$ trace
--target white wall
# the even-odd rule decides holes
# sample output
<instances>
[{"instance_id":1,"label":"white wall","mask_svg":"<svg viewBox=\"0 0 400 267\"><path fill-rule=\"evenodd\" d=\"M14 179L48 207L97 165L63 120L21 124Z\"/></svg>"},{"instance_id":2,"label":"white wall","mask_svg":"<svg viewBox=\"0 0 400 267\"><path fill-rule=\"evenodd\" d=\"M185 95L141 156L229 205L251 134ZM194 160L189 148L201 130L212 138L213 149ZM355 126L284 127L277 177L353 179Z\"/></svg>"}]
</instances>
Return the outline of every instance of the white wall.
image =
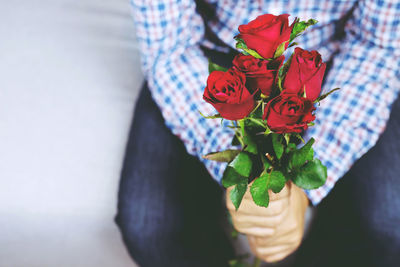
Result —
<instances>
[{"instance_id":1,"label":"white wall","mask_svg":"<svg viewBox=\"0 0 400 267\"><path fill-rule=\"evenodd\" d=\"M128 0L101 1L97 0L0 0L0 267L105 267L134 266L121 242L119 233L113 221L116 210L116 197L120 170L135 99L142 82Z\"/></svg>"}]
</instances>

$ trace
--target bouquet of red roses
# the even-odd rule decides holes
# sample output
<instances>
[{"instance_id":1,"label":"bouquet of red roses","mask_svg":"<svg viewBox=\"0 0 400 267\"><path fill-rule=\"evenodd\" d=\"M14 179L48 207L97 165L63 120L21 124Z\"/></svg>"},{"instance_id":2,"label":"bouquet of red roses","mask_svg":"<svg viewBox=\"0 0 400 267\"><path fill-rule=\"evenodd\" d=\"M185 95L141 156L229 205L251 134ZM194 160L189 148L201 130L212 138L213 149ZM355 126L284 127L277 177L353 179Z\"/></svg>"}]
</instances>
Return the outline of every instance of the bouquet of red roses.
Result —
<instances>
[{"instance_id":1,"label":"bouquet of red roses","mask_svg":"<svg viewBox=\"0 0 400 267\"><path fill-rule=\"evenodd\" d=\"M231 69L227 69L210 62L209 67L210 74L208 78L203 98L220 113L205 118L219 118L230 120L235 133L233 144L240 145L241 149L216 152L203 156L207 159L229 163L223 175L222 183L224 187L234 186L229 196L237 210L250 182L250 192L256 205L267 207L269 203L269 190L275 193L280 192L289 180L303 189L316 189L325 183L327 176L327 168L314 155L312 147L314 142L313 138L300 147L301 142L305 143L301 135L315 121L316 104L338 88L320 96L322 82L326 66L317 51L307 51L297 47L285 63L284 51L289 47L298 45L292 41L309 26L315 24L317 20L300 21L297 17L289 27L288 14L276 16L267 13L246 24L239 26L239 33L236 37L236 48L242 51L234 58Z\"/></svg>"}]
</instances>

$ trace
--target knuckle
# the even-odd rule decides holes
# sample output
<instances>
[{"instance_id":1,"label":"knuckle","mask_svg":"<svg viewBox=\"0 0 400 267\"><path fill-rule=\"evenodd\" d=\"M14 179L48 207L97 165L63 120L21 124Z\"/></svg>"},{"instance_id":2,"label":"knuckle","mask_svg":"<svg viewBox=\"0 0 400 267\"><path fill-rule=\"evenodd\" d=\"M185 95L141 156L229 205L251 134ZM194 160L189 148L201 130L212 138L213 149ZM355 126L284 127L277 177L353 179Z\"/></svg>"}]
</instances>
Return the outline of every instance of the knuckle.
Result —
<instances>
[{"instance_id":1,"label":"knuckle","mask_svg":"<svg viewBox=\"0 0 400 267\"><path fill-rule=\"evenodd\" d=\"M283 213L285 205L284 205L283 201L275 201L277 202L272 202L270 208L269 206L271 214L272 215L278 215L282 213Z\"/></svg>"},{"instance_id":2,"label":"knuckle","mask_svg":"<svg viewBox=\"0 0 400 267\"><path fill-rule=\"evenodd\" d=\"M260 230L258 236L262 238L265 238L273 236L276 234L276 229L272 228L260 228Z\"/></svg>"},{"instance_id":3,"label":"knuckle","mask_svg":"<svg viewBox=\"0 0 400 267\"><path fill-rule=\"evenodd\" d=\"M267 236L274 236L277 232L276 228L271 228L270 230L270 234Z\"/></svg>"},{"instance_id":4,"label":"knuckle","mask_svg":"<svg viewBox=\"0 0 400 267\"><path fill-rule=\"evenodd\" d=\"M300 226L299 222L295 221L297 220L293 220L289 223L288 228L289 230L293 231L298 230Z\"/></svg>"},{"instance_id":5,"label":"knuckle","mask_svg":"<svg viewBox=\"0 0 400 267\"><path fill-rule=\"evenodd\" d=\"M244 216L236 215L238 216L234 216L234 220L237 221L235 222L241 224L246 222L246 218Z\"/></svg>"},{"instance_id":6,"label":"knuckle","mask_svg":"<svg viewBox=\"0 0 400 267\"><path fill-rule=\"evenodd\" d=\"M284 213L280 213L278 214L272 218L271 217L271 221L270 222L276 227L282 222L285 217L285 214Z\"/></svg>"}]
</instances>

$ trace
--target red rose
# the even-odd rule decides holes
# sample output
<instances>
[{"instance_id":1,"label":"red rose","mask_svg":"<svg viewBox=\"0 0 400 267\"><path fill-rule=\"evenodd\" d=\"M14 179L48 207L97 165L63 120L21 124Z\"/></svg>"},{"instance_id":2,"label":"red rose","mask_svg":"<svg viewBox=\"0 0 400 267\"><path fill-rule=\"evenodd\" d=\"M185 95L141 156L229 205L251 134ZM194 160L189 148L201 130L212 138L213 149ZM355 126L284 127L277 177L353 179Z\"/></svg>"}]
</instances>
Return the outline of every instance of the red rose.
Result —
<instances>
[{"instance_id":1,"label":"red rose","mask_svg":"<svg viewBox=\"0 0 400 267\"><path fill-rule=\"evenodd\" d=\"M324 74L326 68L326 64L322 62L321 55L317 51L313 51L309 52L298 47L295 50L292 60L285 78L284 85L285 91L289 93L303 94L305 87L306 94L306 98L313 101L320 95L322 82Z\"/></svg>"},{"instance_id":2,"label":"red rose","mask_svg":"<svg viewBox=\"0 0 400 267\"><path fill-rule=\"evenodd\" d=\"M276 79L278 70L281 66L284 60L284 55L274 60L270 61L257 59L252 56L248 55L239 54L234 58L233 62L233 66L242 72L246 74L246 87L251 91L257 91L259 88L264 95L269 96L276 83Z\"/></svg>"},{"instance_id":3,"label":"red rose","mask_svg":"<svg viewBox=\"0 0 400 267\"><path fill-rule=\"evenodd\" d=\"M252 111L255 106L255 101L253 95L249 92L245 86L246 79L245 74L235 69L230 69L226 72L220 71L213 71L209 76L207 80L207 87L206 87L203 95L203 99L214 106L214 107L220 114L224 118L230 120L238 120L244 118Z\"/></svg>"},{"instance_id":4,"label":"red rose","mask_svg":"<svg viewBox=\"0 0 400 267\"><path fill-rule=\"evenodd\" d=\"M312 113L315 109L312 101L308 99L302 97L297 94L290 94L283 92L278 96L272 99L267 105L264 112L263 119L267 119L267 124L271 130L277 133L299 133L308 128L308 123L312 122L316 118Z\"/></svg>"},{"instance_id":5,"label":"red rose","mask_svg":"<svg viewBox=\"0 0 400 267\"><path fill-rule=\"evenodd\" d=\"M237 37L243 40L249 49L255 50L259 54L264 58L273 58L275 52L278 46L282 43L289 40L292 30L294 23L290 27L288 20L289 15L285 14L277 16L270 14L266 14L257 17L256 19L244 25L240 25L238 29L240 33ZM289 42L287 42L285 48L287 48Z\"/></svg>"}]
</instances>

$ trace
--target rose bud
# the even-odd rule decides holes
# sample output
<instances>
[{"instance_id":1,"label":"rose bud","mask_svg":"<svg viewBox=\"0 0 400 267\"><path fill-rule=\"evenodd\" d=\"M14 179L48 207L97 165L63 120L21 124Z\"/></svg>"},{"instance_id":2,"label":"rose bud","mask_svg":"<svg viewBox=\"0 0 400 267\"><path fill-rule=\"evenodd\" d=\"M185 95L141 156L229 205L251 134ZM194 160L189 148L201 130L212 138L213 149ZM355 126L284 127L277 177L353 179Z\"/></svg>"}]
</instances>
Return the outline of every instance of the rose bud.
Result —
<instances>
[{"instance_id":1,"label":"rose bud","mask_svg":"<svg viewBox=\"0 0 400 267\"><path fill-rule=\"evenodd\" d=\"M252 56L248 55L238 54L233 60L233 64L234 68L238 69L246 75L246 87L252 92L260 89L264 95L269 96L275 86L278 70L281 66L284 60L284 55L274 60L270 61L257 59Z\"/></svg>"},{"instance_id":2,"label":"rose bud","mask_svg":"<svg viewBox=\"0 0 400 267\"><path fill-rule=\"evenodd\" d=\"M300 133L308 128L308 124L315 119L313 112L315 108L312 101L308 99L302 97L296 94L291 94L284 92L279 95L271 100L267 105L264 112L263 119L267 120L267 124L270 129L275 132L280 134L283 133Z\"/></svg>"},{"instance_id":3,"label":"rose bud","mask_svg":"<svg viewBox=\"0 0 400 267\"><path fill-rule=\"evenodd\" d=\"M305 89L305 97L313 101L320 95L322 82L324 74L326 68L326 64L322 62L321 55L316 51L312 51L310 52L297 47L294 52L294 54L291 63L287 72L283 86L286 92L290 93L303 94Z\"/></svg>"},{"instance_id":4,"label":"rose bud","mask_svg":"<svg viewBox=\"0 0 400 267\"><path fill-rule=\"evenodd\" d=\"M220 71L213 71L209 76L207 80L207 87L206 87L203 95L203 99L212 105L219 113L224 118L230 120L238 120L248 116L255 106L254 93L252 95L245 86L246 79L245 74L235 69L230 69L226 72Z\"/></svg>"},{"instance_id":5,"label":"rose bud","mask_svg":"<svg viewBox=\"0 0 400 267\"><path fill-rule=\"evenodd\" d=\"M280 44L284 42L289 40L294 24L290 26L288 20L289 15L285 14L277 16L270 14L266 14L257 17L256 19L246 24L238 26L239 33L236 37L243 40L248 48L254 50L265 59L269 58L273 58L276 50ZM285 43L285 49L286 49L290 42Z\"/></svg>"}]
</instances>

